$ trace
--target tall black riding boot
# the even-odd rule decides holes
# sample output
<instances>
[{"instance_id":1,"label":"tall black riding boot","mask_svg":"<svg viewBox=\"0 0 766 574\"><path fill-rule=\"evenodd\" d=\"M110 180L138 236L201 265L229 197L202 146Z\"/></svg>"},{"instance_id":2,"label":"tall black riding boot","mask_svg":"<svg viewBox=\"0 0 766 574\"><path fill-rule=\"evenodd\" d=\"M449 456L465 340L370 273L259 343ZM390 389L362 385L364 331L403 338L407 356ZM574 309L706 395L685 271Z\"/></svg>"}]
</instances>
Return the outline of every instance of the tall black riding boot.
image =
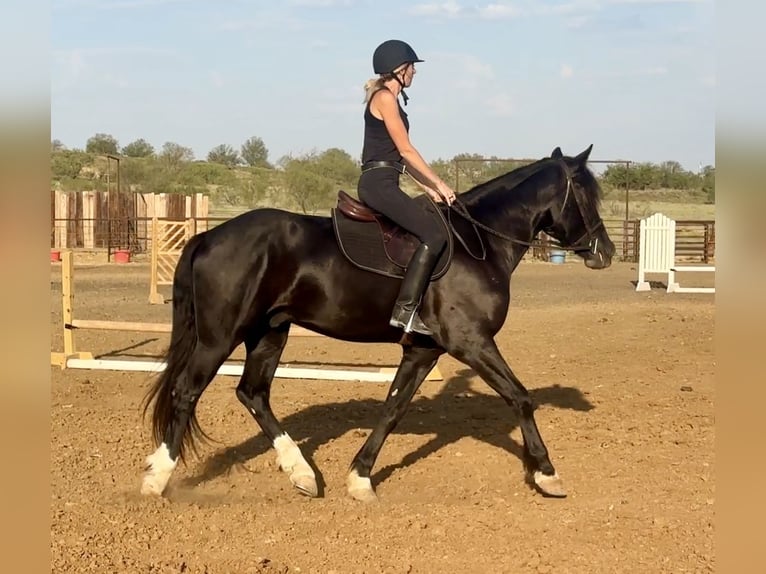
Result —
<instances>
[{"instance_id":1,"label":"tall black riding boot","mask_svg":"<svg viewBox=\"0 0 766 574\"><path fill-rule=\"evenodd\" d=\"M422 322L417 312L424 292L429 282L431 274L438 260L438 254L434 254L427 245L421 244L414 253L409 263L401 285L399 294L393 310L390 322L391 326L403 328L405 332L415 332L426 335L433 335L432 331Z\"/></svg>"}]
</instances>

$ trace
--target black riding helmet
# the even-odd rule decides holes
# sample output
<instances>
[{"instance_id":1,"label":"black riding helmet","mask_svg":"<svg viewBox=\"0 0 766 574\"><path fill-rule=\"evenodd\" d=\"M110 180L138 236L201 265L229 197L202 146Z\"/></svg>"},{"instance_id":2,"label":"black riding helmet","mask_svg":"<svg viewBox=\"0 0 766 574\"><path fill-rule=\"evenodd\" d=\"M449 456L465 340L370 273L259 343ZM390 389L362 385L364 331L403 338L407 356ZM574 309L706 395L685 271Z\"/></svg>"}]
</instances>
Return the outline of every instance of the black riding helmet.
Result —
<instances>
[{"instance_id":1,"label":"black riding helmet","mask_svg":"<svg viewBox=\"0 0 766 574\"><path fill-rule=\"evenodd\" d=\"M378 46L373 55L373 68L375 73L380 74L390 74L402 64L407 63L424 62L417 55L411 46L405 42L393 39L385 41ZM405 106L407 104L408 96L403 90L404 86L397 76L397 80L402 86L402 94Z\"/></svg>"},{"instance_id":2,"label":"black riding helmet","mask_svg":"<svg viewBox=\"0 0 766 574\"><path fill-rule=\"evenodd\" d=\"M387 40L378 46L373 55L373 64L374 72L380 74L386 74L391 73L402 64L416 62L424 62L417 55L411 46L405 42L398 40Z\"/></svg>"}]
</instances>

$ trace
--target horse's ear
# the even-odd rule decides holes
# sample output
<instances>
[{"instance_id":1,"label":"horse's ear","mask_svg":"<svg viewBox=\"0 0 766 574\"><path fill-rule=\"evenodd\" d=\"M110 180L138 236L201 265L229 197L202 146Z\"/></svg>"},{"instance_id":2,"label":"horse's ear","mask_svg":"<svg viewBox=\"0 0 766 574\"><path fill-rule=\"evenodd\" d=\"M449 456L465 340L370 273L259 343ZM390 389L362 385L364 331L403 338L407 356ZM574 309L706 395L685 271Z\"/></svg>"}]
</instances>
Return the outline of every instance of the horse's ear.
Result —
<instances>
[{"instance_id":1,"label":"horse's ear","mask_svg":"<svg viewBox=\"0 0 766 574\"><path fill-rule=\"evenodd\" d=\"M588 159L594 145L592 144L582 152L575 157L576 162L580 165L584 165L588 160Z\"/></svg>"},{"instance_id":2,"label":"horse's ear","mask_svg":"<svg viewBox=\"0 0 766 574\"><path fill-rule=\"evenodd\" d=\"M563 158L563 154L560 147L556 147L553 151L551 155L552 160L553 159L561 159Z\"/></svg>"}]
</instances>

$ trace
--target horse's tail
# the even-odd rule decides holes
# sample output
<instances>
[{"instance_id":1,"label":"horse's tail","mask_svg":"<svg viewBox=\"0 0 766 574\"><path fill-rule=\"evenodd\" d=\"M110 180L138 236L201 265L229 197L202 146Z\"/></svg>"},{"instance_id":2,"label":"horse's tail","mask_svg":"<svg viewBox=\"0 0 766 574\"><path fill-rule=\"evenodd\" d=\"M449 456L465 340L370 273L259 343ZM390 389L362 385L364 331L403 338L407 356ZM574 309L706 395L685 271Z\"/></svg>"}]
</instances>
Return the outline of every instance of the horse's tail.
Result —
<instances>
[{"instance_id":1,"label":"horse's tail","mask_svg":"<svg viewBox=\"0 0 766 574\"><path fill-rule=\"evenodd\" d=\"M151 402L155 400L151 422L152 435L156 446L163 442L167 430L174 418L175 409L173 398L176 385L182 376L197 342L197 334L194 303L193 268L194 254L202 239L199 235L192 237L183 250L179 258L174 275L172 294L173 313L172 318L172 329L169 347L165 353L166 368L158 377L147 393L144 403L144 416ZM195 439L199 436L205 436L199 425L196 415L193 410L181 441L179 456L183 461L186 448L195 446Z\"/></svg>"}]
</instances>

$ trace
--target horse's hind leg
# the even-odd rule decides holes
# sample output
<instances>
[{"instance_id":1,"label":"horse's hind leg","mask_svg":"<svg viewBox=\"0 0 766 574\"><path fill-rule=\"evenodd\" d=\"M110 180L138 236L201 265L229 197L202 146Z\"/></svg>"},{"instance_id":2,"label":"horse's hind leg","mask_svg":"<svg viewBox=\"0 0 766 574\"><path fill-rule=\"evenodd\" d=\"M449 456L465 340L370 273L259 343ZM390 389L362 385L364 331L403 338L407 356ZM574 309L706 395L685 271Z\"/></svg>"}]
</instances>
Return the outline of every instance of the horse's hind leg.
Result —
<instances>
[{"instance_id":1,"label":"horse's hind leg","mask_svg":"<svg viewBox=\"0 0 766 574\"><path fill-rule=\"evenodd\" d=\"M291 483L302 493L312 497L318 496L318 489L314 471L304 458L298 446L284 430L276 418L270 406L270 394L271 384L283 350L288 338L289 325L268 331L263 336L255 337L245 341L247 355L242 377L236 391L237 397L253 416L265 435L272 443L277 453L277 462L280 468L289 475Z\"/></svg>"},{"instance_id":2,"label":"horse's hind leg","mask_svg":"<svg viewBox=\"0 0 766 574\"><path fill-rule=\"evenodd\" d=\"M427 375L436 363L443 350L417 347L405 347L402 360L389 390L384 406L384 412L379 422L353 460L347 480L348 493L355 499L365 502L373 502L378 499L371 485L370 473L386 438L394 429L404 414L413 396Z\"/></svg>"},{"instance_id":3,"label":"horse's hind leg","mask_svg":"<svg viewBox=\"0 0 766 574\"><path fill-rule=\"evenodd\" d=\"M221 364L225 361L230 352L228 348L206 345L198 341L182 374L173 383L172 392L167 394L159 413L164 429L163 440L154 453L147 457L147 466L141 486L142 494L162 494L176 466L183 447L183 442L191 433L190 425L195 422L194 411L201 395L212 380Z\"/></svg>"}]
</instances>

